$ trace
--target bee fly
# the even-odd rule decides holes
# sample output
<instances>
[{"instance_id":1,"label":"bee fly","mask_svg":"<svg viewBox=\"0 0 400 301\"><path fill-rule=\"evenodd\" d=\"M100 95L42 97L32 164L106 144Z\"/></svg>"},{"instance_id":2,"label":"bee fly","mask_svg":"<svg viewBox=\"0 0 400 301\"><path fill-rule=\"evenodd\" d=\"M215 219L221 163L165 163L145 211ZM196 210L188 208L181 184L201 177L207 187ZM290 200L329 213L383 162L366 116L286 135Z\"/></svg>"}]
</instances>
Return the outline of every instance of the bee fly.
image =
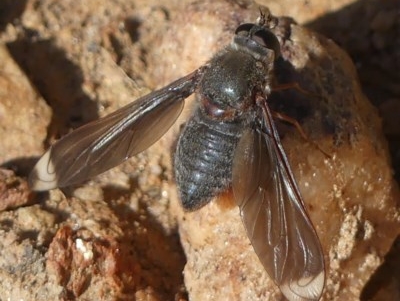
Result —
<instances>
[{"instance_id":1,"label":"bee fly","mask_svg":"<svg viewBox=\"0 0 400 301\"><path fill-rule=\"evenodd\" d=\"M325 276L323 256L319 240L304 207L303 201L285 153L267 101L274 79L274 62L280 55L280 43L271 30L272 17L262 13L256 24L241 24L236 30L231 44L219 52L206 64L188 75L175 81L162 89L153 92L103 118L81 127L58 141L41 157L31 174L29 181L33 190L46 190L78 183L103 172L121 163L130 157L146 149L159 139L176 120L182 110L186 98L197 90L197 106L179 138L175 155L175 176L183 208L190 211L199 209L219 194L231 188L249 238L266 271L289 300L319 300L323 289Z\"/></svg>"}]
</instances>

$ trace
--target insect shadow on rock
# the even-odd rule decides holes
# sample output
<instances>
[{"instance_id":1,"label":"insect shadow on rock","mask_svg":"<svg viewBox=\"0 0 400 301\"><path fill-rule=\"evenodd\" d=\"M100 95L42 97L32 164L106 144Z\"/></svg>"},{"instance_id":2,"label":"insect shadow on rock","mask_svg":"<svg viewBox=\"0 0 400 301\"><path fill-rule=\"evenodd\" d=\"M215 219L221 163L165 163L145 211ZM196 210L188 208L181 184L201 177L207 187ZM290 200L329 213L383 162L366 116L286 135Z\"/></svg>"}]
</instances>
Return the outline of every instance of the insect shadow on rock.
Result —
<instances>
[{"instance_id":1,"label":"insect shadow on rock","mask_svg":"<svg viewBox=\"0 0 400 301\"><path fill-rule=\"evenodd\" d=\"M103 118L83 126L56 142L39 160L30 176L29 181L33 190L46 190L78 183L97 175L121 163L130 157L146 149L159 139L176 120L182 110L185 98L197 91L197 104L177 143L175 158L175 175L182 206L187 211L197 210L221 193L231 188L249 238L266 271L288 300L319 300L325 283L324 262L320 242L308 216L273 119L275 113L269 109L267 99L274 87L274 61L280 57L280 43L271 30L277 20L268 13L262 12L256 24L246 23L237 27L231 44L219 52L206 64L188 75L177 80L165 87L147 95Z\"/></svg>"}]
</instances>

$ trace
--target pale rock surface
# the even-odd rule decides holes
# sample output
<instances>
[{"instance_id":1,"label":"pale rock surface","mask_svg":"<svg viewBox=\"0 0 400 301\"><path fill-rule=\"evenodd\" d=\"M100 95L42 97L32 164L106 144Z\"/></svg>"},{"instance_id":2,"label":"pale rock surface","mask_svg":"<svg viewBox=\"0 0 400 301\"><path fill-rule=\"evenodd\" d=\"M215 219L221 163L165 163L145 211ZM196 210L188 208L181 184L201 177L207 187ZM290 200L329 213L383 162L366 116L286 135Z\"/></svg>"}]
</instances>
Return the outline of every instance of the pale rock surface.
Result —
<instances>
[{"instance_id":1,"label":"pale rock surface","mask_svg":"<svg viewBox=\"0 0 400 301\"><path fill-rule=\"evenodd\" d=\"M282 295L260 265L243 230L237 207L221 206L214 202L194 213L182 213L172 177L170 154L180 126L190 112L190 101L177 125L152 148L135 158L80 187L40 194L31 194L24 182L34 157L39 156L49 144L75 127L106 114L148 92L190 72L204 63L219 49L228 43L236 26L243 22L253 22L258 15L257 7L246 7L247 0L236 6L233 1L114 1L94 0L79 2L74 0L16 1L5 0L0 6L5 22L0 24L0 142L0 164L17 171L1 170L0 200L2 204L0 218L0 296L6 300L278 300ZM390 162L377 113L362 94L354 68L346 55L332 42L293 24L287 36L288 21L278 33L284 41L283 54L293 68L283 69L279 77L298 84L319 97L311 98L295 91L284 91L271 100L271 106L297 118L312 141L331 155L326 157L313 143L305 141L292 127L280 125L285 149L323 246L327 271L327 280L323 300L359 300L362 289L374 296L380 291L380 300L389 301L399 289L395 277L388 286L382 279L400 265L386 265L385 256L399 231L398 189L392 177ZM314 8L304 14L304 8L291 4L292 17L308 20L338 6L330 1L307 1ZM378 267L385 272L371 289L367 283ZM283 1L281 7L273 7L273 13L288 12Z\"/></svg>"}]
</instances>

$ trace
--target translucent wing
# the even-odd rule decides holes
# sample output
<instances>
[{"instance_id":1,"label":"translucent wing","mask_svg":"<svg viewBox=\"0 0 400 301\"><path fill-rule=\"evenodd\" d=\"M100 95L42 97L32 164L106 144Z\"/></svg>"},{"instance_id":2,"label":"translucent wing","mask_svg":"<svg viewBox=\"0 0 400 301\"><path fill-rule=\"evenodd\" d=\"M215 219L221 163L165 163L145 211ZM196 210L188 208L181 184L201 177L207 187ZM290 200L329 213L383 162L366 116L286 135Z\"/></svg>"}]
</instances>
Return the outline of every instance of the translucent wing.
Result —
<instances>
[{"instance_id":1,"label":"translucent wing","mask_svg":"<svg viewBox=\"0 0 400 301\"><path fill-rule=\"evenodd\" d=\"M105 171L121 163L128 158L146 149L160 138L170 127L179 115L183 107L183 100L194 92L203 73L205 66L159 90L153 92L137 100L101 119L95 121L81 127L56 142L39 160L30 175L29 181L32 190L46 190L61 187L80 182Z\"/></svg>"},{"instance_id":2,"label":"translucent wing","mask_svg":"<svg viewBox=\"0 0 400 301\"><path fill-rule=\"evenodd\" d=\"M242 219L249 238L259 258L267 272L279 287L288 300L294 301L319 300L323 289L325 276L323 255L319 240L304 207L300 193L292 174L287 158L280 142L278 134L267 105L262 104L263 120L262 131L251 129L246 130L243 134L237 148L234 159L233 172L233 189L235 200L240 208Z\"/></svg>"}]
</instances>

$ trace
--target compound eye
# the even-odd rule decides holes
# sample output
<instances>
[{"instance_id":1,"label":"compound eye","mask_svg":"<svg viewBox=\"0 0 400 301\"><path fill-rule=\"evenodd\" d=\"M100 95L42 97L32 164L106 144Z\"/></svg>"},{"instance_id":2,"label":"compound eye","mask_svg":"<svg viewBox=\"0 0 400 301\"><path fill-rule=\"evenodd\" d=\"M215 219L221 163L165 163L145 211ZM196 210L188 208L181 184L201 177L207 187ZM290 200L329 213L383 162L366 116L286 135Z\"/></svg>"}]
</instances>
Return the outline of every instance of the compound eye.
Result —
<instances>
[{"instance_id":1,"label":"compound eye","mask_svg":"<svg viewBox=\"0 0 400 301\"><path fill-rule=\"evenodd\" d=\"M275 58L280 56L280 44L275 34L268 30L258 30L253 34L252 39L260 45L266 48L273 50L275 54Z\"/></svg>"},{"instance_id":2,"label":"compound eye","mask_svg":"<svg viewBox=\"0 0 400 301\"><path fill-rule=\"evenodd\" d=\"M250 23L247 23L239 25L235 31L235 35L244 36L248 36L250 31L254 26L254 24Z\"/></svg>"}]
</instances>

